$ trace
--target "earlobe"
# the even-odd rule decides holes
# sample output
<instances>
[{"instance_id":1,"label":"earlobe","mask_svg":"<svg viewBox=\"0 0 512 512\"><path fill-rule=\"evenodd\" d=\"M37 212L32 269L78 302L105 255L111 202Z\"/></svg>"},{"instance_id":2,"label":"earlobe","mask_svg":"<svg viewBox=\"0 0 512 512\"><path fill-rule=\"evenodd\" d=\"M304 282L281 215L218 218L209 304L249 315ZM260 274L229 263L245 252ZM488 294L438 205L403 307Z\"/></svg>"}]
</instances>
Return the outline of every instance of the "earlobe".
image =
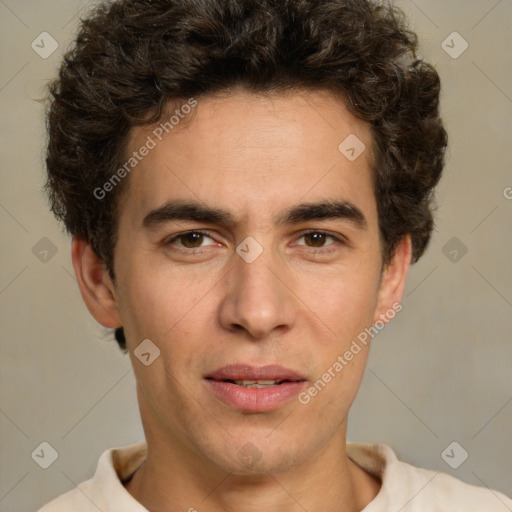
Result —
<instances>
[{"instance_id":1,"label":"earlobe","mask_svg":"<svg viewBox=\"0 0 512 512\"><path fill-rule=\"evenodd\" d=\"M88 242L83 239L77 237L73 237L72 246L72 261L80 291L87 308L93 317L102 325L109 328L114 328L122 325L117 305L114 287L104 263L97 255Z\"/></svg>"},{"instance_id":2,"label":"earlobe","mask_svg":"<svg viewBox=\"0 0 512 512\"><path fill-rule=\"evenodd\" d=\"M410 266L412 252L412 248L410 236L406 235L398 244L391 260L383 271L381 283L378 298L378 304L375 312L374 323L378 320L387 322L396 315L388 313L392 310L396 311L397 307L401 302L407 276Z\"/></svg>"}]
</instances>

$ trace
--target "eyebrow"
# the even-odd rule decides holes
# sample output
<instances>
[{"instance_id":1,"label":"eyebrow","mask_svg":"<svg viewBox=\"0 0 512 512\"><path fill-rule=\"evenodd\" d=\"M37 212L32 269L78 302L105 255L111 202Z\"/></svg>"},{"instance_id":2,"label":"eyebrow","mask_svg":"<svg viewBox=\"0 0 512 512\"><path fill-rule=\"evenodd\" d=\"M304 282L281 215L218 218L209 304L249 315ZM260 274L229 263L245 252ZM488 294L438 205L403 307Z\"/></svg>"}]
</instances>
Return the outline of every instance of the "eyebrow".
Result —
<instances>
[{"instance_id":1,"label":"eyebrow","mask_svg":"<svg viewBox=\"0 0 512 512\"><path fill-rule=\"evenodd\" d=\"M175 220L188 220L231 227L236 225L236 219L230 211L209 206L193 201L167 201L167 203L149 212L143 219L143 226L148 229ZM362 229L367 228L367 221L361 210L353 204L344 200L329 200L316 202L298 204L284 210L274 221L279 225L289 225L307 221L316 220L343 219L350 222Z\"/></svg>"}]
</instances>

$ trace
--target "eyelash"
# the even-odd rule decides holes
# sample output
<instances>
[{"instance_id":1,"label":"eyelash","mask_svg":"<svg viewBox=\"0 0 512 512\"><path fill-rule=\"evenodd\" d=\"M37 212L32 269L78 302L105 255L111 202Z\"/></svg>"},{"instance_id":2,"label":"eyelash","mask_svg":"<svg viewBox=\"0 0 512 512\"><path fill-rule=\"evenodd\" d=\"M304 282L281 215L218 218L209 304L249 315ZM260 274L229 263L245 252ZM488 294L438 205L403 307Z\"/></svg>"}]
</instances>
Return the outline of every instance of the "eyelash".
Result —
<instances>
[{"instance_id":1,"label":"eyelash","mask_svg":"<svg viewBox=\"0 0 512 512\"><path fill-rule=\"evenodd\" d=\"M334 246L345 245L345 240L341 237L336 236L324 231L318 230L307 230L309 231L302 232L299 239L310 234L318 234L325 235L335 240L335 242L325 247L320 248L310 247L307 248L312 249L313 254L329 254L337 249L330 246ZM172 246L176 240L191 234L200 234L212 239L213 239L208 232L200 230L191 230L173 235L172 237L165 240L162 245L166 246ZM192 255L204 252L205 248L181 248L175 246L172 250L187 254L192 254Z\"/></svg>"}]
</instances>

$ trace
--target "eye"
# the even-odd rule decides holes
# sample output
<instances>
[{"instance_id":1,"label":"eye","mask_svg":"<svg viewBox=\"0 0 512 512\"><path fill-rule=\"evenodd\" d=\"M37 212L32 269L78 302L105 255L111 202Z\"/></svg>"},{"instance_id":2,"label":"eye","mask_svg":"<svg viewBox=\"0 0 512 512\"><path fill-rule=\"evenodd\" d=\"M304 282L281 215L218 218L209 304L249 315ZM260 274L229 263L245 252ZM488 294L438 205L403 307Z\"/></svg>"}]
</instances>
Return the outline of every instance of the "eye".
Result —
<instances>
[{"instance_id":1,"label":"eye","mask_svg":"<svg viewBox=\"0 0 512 512\"><path fill-rule=\"evenodd\" d=\"M199 252L207 247L216 245L215 241L207 232L199 230L193 230L176 234L165 240L162 244L164 246L172 246L173 250L189 254ZM338 237L327 232L315 230L302 233L298 240L304 239L305 243L296 243L296 245L304 246L313 250L314 253L322 253L326 254L336 250L336 246L343 245L344 241L342 237ZM206 239L211 239L214 243L203 245ZM330 238L333 242L325 244Z\"/></svg>"},{"instance_id":2,"label":"eye","mask_svg":"<svg viewBox=\"0 0 512 512\"><path fill-rule=\"evenodd\" d=\"M304 244L299 243L296 245L303 245L309 248L316 249L321 249L318 251L313 252L322 252L326 253L331 252L335 248L327 248L334 245L345 244L342 238L330 234L326 232L320 231L315 231L311 230L302 234L299 240L303 238L307 242ZM329 239L335 240L332 243L325 245L325 242Z\"/></svg>"},{"instance_id":3,"label":"eye","mask_svg":"<svg viewBox=\"0 0 512 512\"><path fill-rule=\"evenodd\" d=\"M182 233L180 233L169 238L163 242L163 245L168 246L174 245L179 250L186 252L194 252L194 249L201 249L205 247L201 243L207 238L213 240L207 233L202 231L195 230Z\"/></svg>"}]
</instances>

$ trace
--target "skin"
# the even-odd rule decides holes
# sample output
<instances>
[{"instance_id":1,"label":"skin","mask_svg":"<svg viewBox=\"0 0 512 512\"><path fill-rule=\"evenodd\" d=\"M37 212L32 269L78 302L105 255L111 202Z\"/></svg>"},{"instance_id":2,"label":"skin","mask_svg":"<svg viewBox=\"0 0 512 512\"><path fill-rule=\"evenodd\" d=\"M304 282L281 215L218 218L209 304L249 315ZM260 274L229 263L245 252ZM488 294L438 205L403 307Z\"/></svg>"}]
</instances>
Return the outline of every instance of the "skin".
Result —
<instances>
[{"instance_id":1,"label":"skin","mask_svg":"<svg viewBox=\"0 0 512 512\"><path fill-rule=\"evenodd\" d=\"M132 172L120 202L118 241L115 250L115 284L89 244L77 238L73 239L73 263L84 301L94 318L107 328L123 325L137 383L138 399L149 455L127 486L127 490L150 511L212 511L361 511L377 494L381 484L346 456L347 415L360 385L368 356L368 344L305 406L294 398L273 412L245 413L225 405L214 396L202 377L227 364L279 364L305 375L310 387L350 346L353 340L401 300L412 251L408 236L401 241L390 263L383 268L376 204L372 183L372 135L368 124L351 115L340 98L327 91L307 91L263 96L235 89L228 94L200 97L194 115L165 136ZM142 222L147 213L172 199L192 200L229 210L237 221L231 227L183 220L163 223L146 230ZM347 200L362 211L367 223L363 227L348 219L313 220L291 225L277 225L273 218L296 203L329 200ZM368 148L352 163L337 148L349 134L355 134ZM160 356L149 366L142 365L132 352L146 338L160 348ZM248 263L235 252L238 245L251 235L264 250L254 262ZM132 128L128 142L127 156L142 145L155 126ZM196 242L181 238L164 245L174 235L199 228L209 234ZM303 234L305 230L319 230L340 238L344 244L328 236L319 242ZM250 465L239 453L248 442L256 463ZM197 246L204 252L184 253Z\"/></svg>"}]
</instances>

